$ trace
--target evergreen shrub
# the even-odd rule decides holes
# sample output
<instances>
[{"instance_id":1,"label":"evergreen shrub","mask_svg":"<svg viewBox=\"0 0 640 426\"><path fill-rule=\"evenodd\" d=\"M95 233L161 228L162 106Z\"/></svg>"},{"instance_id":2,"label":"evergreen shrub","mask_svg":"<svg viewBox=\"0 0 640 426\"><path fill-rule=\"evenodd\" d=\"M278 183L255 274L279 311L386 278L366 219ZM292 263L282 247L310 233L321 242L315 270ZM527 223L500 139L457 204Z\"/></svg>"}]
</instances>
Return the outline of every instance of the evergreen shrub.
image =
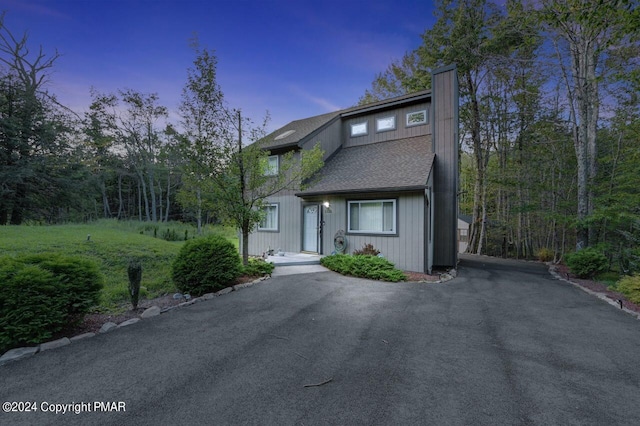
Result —
<instances>
[{"instance_id":1,"label":"evergreen shrub","mask_svg":"<svg viewBox=\"0 0 640 426\"><path fill-rule=\"evenodd\" d=\"M182 292L197 296L209 292L220 290L231 285L238 276L243 272L242 263L238 252L234 245L224 237L217 235L213 235L206 237L193 239L184 243L172 265L172 278L177 288Z\"/></svg>"},{"instance_id":2,"label":"evergreen shrub","mask_svg":"<svg viewBox=\"0 0 640 426\"><path fill-rule=\"evenodd\" d=\"M272 273L275 265L264 260L259 258L250 258L247 266L243 266L243 274L250 276L263 276Z\"/></svg>"},{"instance_id":3,"label":"evergreen shrub","mask_svg":"<svg viewBox=\"0 0 640 426\"><path fill-rule=\"evenodd\" d=\"M138 305L140 292L142 273L142 265L140 261L134 260L130 260L127 268L129 283L128 289L133 309L137 309Z\"/></svg>"},{"instance_id":4,"label":"evergreen shrub","mask_svg":"<svg viewBox=\"0 0 640 426\"><path fill-rule=\"evenodd\" d=\"M65 327L81 320L90 309L99 303L100 291L103 285L103 278L96 263L86 258L46 253L44 254L20 256L15 258L7 257L0 259L0 349L7 349L21 345L39 343L50 338Z\"/></svg>"},{"instance_id":5,"label":"evergreen shrub","mask_svg":"<svg viewBox=\"0 0 640 426\"><path fill-rule=\"evenodd\" d=\"M618 291L624 294L627 298L630 301L637 304L640 304L640 274L636 274L631 276L626 276L621 279L618 282L616 287Z\"/></svg>"},{"instance_id":6,"label":"evergreen shrub","mask_svg":"<svg viewBox=\"0 0 640 426\"><path fill-rule=\"evenodd\" d=\"M608 260L604 254L595 248L586 248L566 256L566 262L572 272L581 278L589 278L598 273L607 271L609 268L609 264Z\"/></svg>"},{"instance_id":7,"label":"evergreen shrub","mask_svg":"<svg viewBox=\"0 0 640 426\"><path fill-rule=\"evenodd\" d=\"M329 269L342 274L371 279L395 282L406 280L406 275L401 271L395 268L394 264L384 258L368 255L358 255L354 256L343 254L334 254L336 255L327 256L321 259L321 264Z\"/></svg>"}]
</instances>

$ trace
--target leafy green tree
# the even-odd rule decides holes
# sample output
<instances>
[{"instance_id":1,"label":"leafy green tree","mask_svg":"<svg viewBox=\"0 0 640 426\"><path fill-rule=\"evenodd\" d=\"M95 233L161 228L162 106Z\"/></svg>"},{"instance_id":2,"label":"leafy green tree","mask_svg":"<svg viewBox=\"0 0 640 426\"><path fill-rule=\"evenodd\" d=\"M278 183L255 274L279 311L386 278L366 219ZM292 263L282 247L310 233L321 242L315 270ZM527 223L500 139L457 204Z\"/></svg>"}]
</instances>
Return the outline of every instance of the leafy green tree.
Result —
<instances>
[{"instance_id":1,"label":"leafy green tree","mask_svg":"<svg viewBox=\"0 0 640 426\"><path fill-rule=\"evenodd\" d=\"M138 210L139 218L154 222L165 220L169 214L168 210L163 213L163 195L167 196L165 207L170 207L169 199L171 184L171 172L167 158L167 134L165 121L168 116L168 109L160 104L157 93L145 94L128 88L116 94L101 94L97 92L92 93L93 101L85 120L86 145L90 151L98 155L92 162L99 182L105 179L104 173L118 175L119 216L122 212L121 180L126 168L128 176L134 176L137 188ZM101 190L103 194L103 204L108 202L105 198L105 192Z\"/></svg>"},{"instance_id":2,"label":"leafy green tree","mask_svg":"<svg viewBox=\"0 0 640 426\"><path fill-rule=\"evenodd\" d=\"M194 213L197 225L197 233L202 234L202 221L204 212L214 210L213 188L210 174L220 159L218 158L223 141L230 132L229 126L230 114L224 103L224 95L217 81L217 59L214 53L200 48L197 40L193 40L192 44L196 57L192 67L187 70L187 81L183 89L180 109L182 133L174 132L173 136L177 139L177 149L181 154L182 186L178 194L178 202L186 209Z\"/></svg>"},{"instance_id":3,"label":"leafy green tree","mask_svg":"<svg viewBox=\"0 0 640 426\"><path fill-rule=\"evenodd\" d=\"M18 38L5 26L4 13L0 15L0 113L0 224L20 224L27 219L55 221L60 212L78 210L83 203L75 203L78 194L83 192L84 171L78 161L75 139L75 124L73 118L46 89L50 71L59 57L58 53L48 56L41 48L34 54L29 48L26 34Z\"/></svg>"},{"instance_id":4,"label":"leafy green tree","mask_svg":"<svg viewBox=\"0 0 640 426\"><path fill-rule=\"evenodd\" d=\"M486 132L495 124L488 122L496 117L496 111L489 109L497 105L488 102L495 94L489 93L487 83L491 75L511 65L513 61L524 60L513 53L524 45L529 51L535 51L538 41L534 23L527 17L529 11L516 1L507 2L506 14L493 4L484 0L441 0L436 3L436 23L424 32L422 44L415 50L406 54L401 61L391 64L385 72L378 75L360 102L364 103L413 91L430 88L430 71L435 68L456 63L460 79L461 106L460 115L464 135L468 141L474 159L473 218L469 250L481 254L483 242L486 238L487 210L487 168L492 148Z\"/></svg>"},{"instance_id":5,"label":"leafy green tree","mask_svg":"<svg viewBox=\"0 0 640 426\"><path fill-rule=\"evenodd\" d=\"M203 200L206 196L214 203L218 215L242 232L242 256L244 265L248 265L248 236L263 217L261 210L265 199L282 190L298 188L322 167L322 152L319 146L298 152L290 152L282 156L279 166L279 173L275 176L265 173L269 152L260 145L266 133L268 115L260 126L241 116L240 110L232 110L224 101L224 95L216 79L217 60L213 52L199 48L196 43L194 66L189 72L181 106L182 123L185 130L182 136L181 144L186 160L183 166L183 173L189 185L183 187L183 192L188 191L196 194L190 199L197 208L203 208Z\"/></svg>"},{"instance_id":6,"label":"leafy green tree","mask_svg":"<svg viewBox=\"0 0 640 426\"><path fill-rule=\"evenodd\" d=\"M601 85L606 69L601 66L610 53L628 44L637 46L638 9L637 2L629 0L598 1L580 0L544 0L542 3L541 16L548 29L553 33L558 65L563 77L569 104L569 120L572 124L574 144L578 167L577 228L576 248L579 250L590 245L590 239L595 237L593 223L590 219L595 207L595 188L598 164L597 132L601 105Z\"/></svg>"}]
</instances>

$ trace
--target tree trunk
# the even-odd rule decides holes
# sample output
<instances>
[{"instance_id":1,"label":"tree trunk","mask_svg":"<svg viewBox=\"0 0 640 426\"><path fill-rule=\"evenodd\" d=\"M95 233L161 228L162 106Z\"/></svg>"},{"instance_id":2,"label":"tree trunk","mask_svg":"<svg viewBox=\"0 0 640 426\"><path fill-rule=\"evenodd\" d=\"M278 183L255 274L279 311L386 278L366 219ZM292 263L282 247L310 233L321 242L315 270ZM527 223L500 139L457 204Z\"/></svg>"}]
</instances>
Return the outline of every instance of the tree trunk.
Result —
<instances>
[{"instance_id":1,"label":"tree trunk","mask_svg":"<svg viewBox=\"0 0 640 426\"><path fill-rule=\"evenodd\" d=\"M104 176L102 176L100 182L100 187L102 196L103 208L103 212L104 218L110 218L111 216L111 212L109 204L108 199L105 182L104 180Z\"/></svg>"},{"instance_id":2,"label":"tree trunk","mask_svg":"<svg viewBox=\"0 0 640 426\"><path fill-rule=\"evenodd\" d=\"M122 218L123 208L122 187L122 174L118 174L118 199L119 203L118 210L117 218L120 219Z\"/></svg>"},{"instance_id":3,"label":"tree trunk","mask_svg":"<svg viewBox=\"0 0 640 426\"><path fill-rule=\"evenodd\" d=\"M171 181L170 177L171 175L172 174L168 173L167 177L167 181L166 202L166 209L164 222L168 222L169 220L170 206L170 197Z\"/></svg>"},{"instance_id":4,"label":"tree trunk","mask_svg":"<svg viewBox=\"0 0 640 426\"><path fill-rule=\"evenodd\" d=\"M198 187L196 191L197 205L196 210L197 232L198 235L202 235L202 204L201 189Z\"/></svg>"},{"instance_id":5,"label":"tree trunk","mask_svg":"<svg viewBox=\"0 0 640 426\"><path fill-rule=\"evenodd\" d=\"M249 239L250 225L248 220L244 220L242 227L242 257L243 265L248 265L248 259L249 255L248 250Z\"/></svg>"},{"instance_id":6,"label":"tree trunk","mask_svg":"<svg viewBox=\"0 0 640 426\"><path fill-rule=\"evenodd\" d=\"M21 225L23 221L24 217L24 213L26 201L27 191L27 186L21 182L16 185L16 190L14 200L13 208L11 213L10 224L13 225Z\"/></svg>"},{"instance_id":7,"label":"tree trunk","mask_svg":"<svg viewBox=\"0 0 640 426\"><path fill-rule=\"evenodd\" d=\"M484 180L484 165L480 131L480 114L475 85L470 71L466 71L465 77L468 87L471 100L471 110L472 116L471 131L473 150L476 168L476 179L474 189L473 215L470 234L469 247L469 252L479 254L481 228L483 227L481 215L481 209L483 189L485 185Z\"/></svg>"},{"instance_id":8,"label":"tree trunk","mask_svg":"<svg viewBox=\"0 0 640 426\"><path fill-rule=\"evenodd\" d=\"M147 191L145 179L141 171L137 170L138 177L139 183L141 186L141 191L144 202L144 208L146 221L151 221L149 205L149 201Z\"/></svg>"},{"instance_id":9,"label":"tree trunk","mask_svg":"<svg viewBox=\"0 0 640 426\"><path fill-rule=\"evenodd\" d=\"M149 187L150 192L149 197L151 201L150 212L151 210L151 219L153 222L157 222L157 206L155 190L154 174L153 170L153 166L151 166L148 171ZM146 215L149 215L148 211Z\"/></svg>"},{"instance_id":10,"label":"tree trunk","mask_svg":"<svg viewBox=\"0 0 640 426\"><path fill-rule=\"evenodd\" d=\"M142 221L142 187L140 181L140 179L137 179L138 193L138 211L139 221Z\"/></svg>"}]
</instances>

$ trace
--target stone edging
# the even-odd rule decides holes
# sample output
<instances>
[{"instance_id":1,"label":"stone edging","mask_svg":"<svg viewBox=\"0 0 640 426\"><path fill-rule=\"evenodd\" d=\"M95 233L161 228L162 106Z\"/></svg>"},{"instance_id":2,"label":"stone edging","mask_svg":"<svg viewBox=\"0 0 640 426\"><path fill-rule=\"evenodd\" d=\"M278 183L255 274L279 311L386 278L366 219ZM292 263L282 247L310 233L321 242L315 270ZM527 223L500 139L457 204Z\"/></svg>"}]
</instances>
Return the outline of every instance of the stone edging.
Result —
<instances>
[{"instance_id":1,"label":"stone edging","mask_svg":"<svg viewBox=\"0 0 640 426\"><path fill-rule=\"evenodd\" d=\"M435 281L431 281L423 279L424 280L416 281L417 283L436 284L444 283L452 280L457 277L457 271L454 267L446 272L442 273L439 274L439 279Z\"/></svg>"},{"instance_id":2,"label":"stone edging","mask_svg":"<svg viewBox=\"0 0 640 426\"><path fill-rule=\"evenodd\" d=\"M177 305L168 307L161 309L157 306L152 306L148 308L137 318L132 318L119 324L108 322L104 324L97 334L103 334L137 323L142 319L149 318L168 312L174 309L195 304L204 301L235 291L252 286L270 278L270 275L266 275L251 282L240 284L225 288L214 293L208 293L181 303ZM92 337L97 333L85 333L69 338L65 337L53 341L45 342L33 347L22 347L9 350L0 357L0 366L15 361L32 356L40 352L68 345L79 340Z\"/></svg>"},{"instance_id":3,"label":"stone edging","mask_svg":"<svg viewBox=\"0 0 640 426\"><path fill-rule=\"evenodd\" d=\"M618 303L604 294L591 290L563 277L557 272L557 268L552 264L548 263L549 267L549 273L556 279L571 284L576 287L585 292L600 299L622 311L640 320L640 314L625 307L621 307Z\"/></svg>"}]
</instances>

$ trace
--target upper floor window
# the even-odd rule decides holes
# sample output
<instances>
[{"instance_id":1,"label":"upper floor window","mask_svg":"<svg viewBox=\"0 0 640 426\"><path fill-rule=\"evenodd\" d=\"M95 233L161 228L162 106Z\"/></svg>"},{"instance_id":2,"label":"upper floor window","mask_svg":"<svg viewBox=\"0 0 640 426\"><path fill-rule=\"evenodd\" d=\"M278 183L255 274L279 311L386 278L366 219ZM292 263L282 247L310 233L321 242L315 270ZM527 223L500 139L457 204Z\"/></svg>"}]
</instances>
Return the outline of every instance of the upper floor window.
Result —
<instances>
[{"instance_id":1,"label":"upper floor window","mask_svg":"<svg viewBox=\"0 0 640 426\"><path fill-rule=\"evenodd\" d=\"M278 155L270 155L266 160L264 167L264 174L267 176L274 176L278 174L279 170L279 159Z\"/></svg>"},{"instance_id":2,"label":"upper floor window","mask_svg":"<svg viewBox=\"0 0 640 426\"><path fill-rule=\"evenodd\" d=\"M408 127L422 124L426 124L428 120L427 109L423 110L411 112L406 115L406 126Z\"/></svg>"},{"instance_id":3,"label":"upper floor window","mask_svg":"<svg viewBox=\"0 0 640 426\"><path fill-rule=\"evenodd\" d=\"M365 121L366 122L351 124L351 137L367 135L368 133L368 123Z\"/></svg>"},{"instance_id":4,"label":"upper floor window","mask_svg":"<svg viewBox=\"0 0 640 426\"><path fill-rule=\"evenodd\" d=\"M376 119L376 131L379 132L394 130L396 129L396 117L394 116L387 116L389 117L385 117Z\"/></svg>"}]
</instances>

